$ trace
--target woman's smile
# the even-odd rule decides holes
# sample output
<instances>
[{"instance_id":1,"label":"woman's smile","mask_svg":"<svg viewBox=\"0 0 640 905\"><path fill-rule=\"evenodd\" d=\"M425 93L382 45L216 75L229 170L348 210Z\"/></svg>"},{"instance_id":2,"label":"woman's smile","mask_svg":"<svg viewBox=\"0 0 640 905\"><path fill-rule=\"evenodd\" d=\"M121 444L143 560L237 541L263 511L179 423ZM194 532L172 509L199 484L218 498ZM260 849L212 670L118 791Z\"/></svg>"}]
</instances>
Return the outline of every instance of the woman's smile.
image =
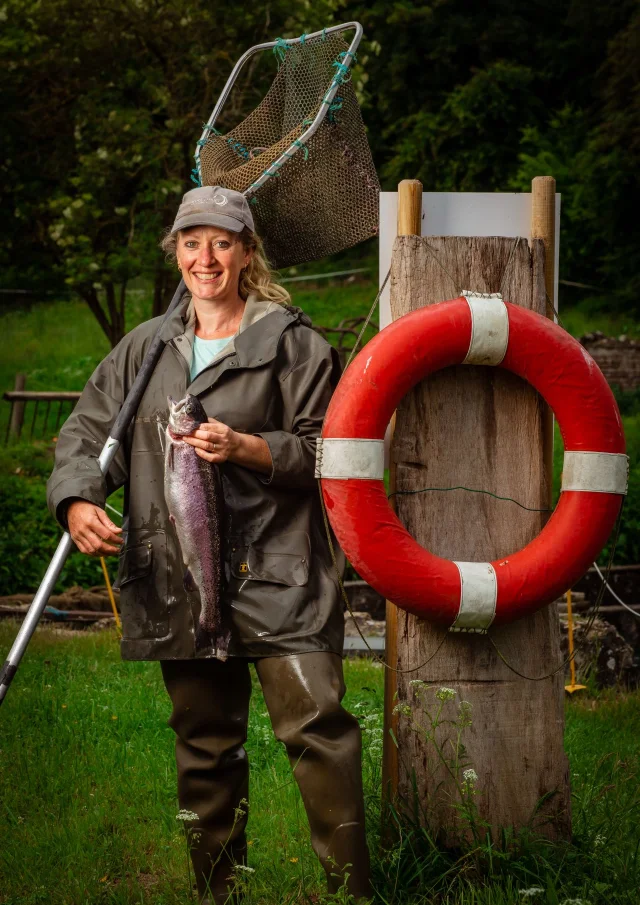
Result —
<instances>
[{"instance_id":1,"label":"woman's smile","mask_svg":"<svg viewBox=\"0 0 640 905\"><path fill-rule=\"evenodd\" d=\"M238 296L237 288L241 271L248 261L248 256L237 235L215 227L195 227L181 232L177 248L178 263L187 287L195 297L207 301L235 301Z\"/></svg>"}]
</instances>

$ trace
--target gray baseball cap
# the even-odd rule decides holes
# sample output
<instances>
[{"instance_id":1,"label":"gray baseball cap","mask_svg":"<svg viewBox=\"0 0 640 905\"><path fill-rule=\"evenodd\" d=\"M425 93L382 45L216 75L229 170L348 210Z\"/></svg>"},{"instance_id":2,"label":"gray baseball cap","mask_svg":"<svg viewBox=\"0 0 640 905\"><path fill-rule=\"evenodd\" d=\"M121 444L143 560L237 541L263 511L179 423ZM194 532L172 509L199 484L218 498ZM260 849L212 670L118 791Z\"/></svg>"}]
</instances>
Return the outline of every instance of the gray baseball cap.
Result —
<instances>
[{"instance_id":1,"label":"gray baseball cap","mask_svg":"<svg viewBox=\"0 0 640 905\"><path fill-rule=\"evenodd\" d=\"M217 186L204 186L190 190L184 195L171 231L172 235L180 230L195 226L216 226L222 229L239 233L246 226L253 232L255 228L252 214L248 203L243 193Z\"/></svg>"}]
</instances>

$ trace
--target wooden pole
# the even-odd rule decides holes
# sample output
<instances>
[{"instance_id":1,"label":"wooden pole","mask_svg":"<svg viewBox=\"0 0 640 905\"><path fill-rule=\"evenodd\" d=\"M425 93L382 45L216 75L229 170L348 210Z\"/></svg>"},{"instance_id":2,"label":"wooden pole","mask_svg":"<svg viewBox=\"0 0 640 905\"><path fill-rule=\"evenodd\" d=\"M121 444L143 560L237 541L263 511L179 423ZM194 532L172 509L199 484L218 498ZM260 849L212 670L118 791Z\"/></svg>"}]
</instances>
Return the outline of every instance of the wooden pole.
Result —
<instances>
[{"instance_id":1,"label":"wooden pole","mask_svg":"<svg viewBox=\"0 0 640 905\"><path fill-rule=\"evenodd\" d=\"M479 819L493 827L527 827L555 839L570 835L570 798L567 760L563 748L563 670L536 682L519 677L504 664L487 636L449 633L398 609L396 630L399 643L390 664L404 671L397 673L398 699L412 705L414 722L403 716L398 720L398 795L412 809L415 790L419 812L434 832L450 842L468 829L455 806L460 794L450 775L439 764L432 740L415 730L415 722L430 726L426 710L416 699L411 680L419 678L431 686L453 687L457 698L442 705L444 718L456 720L459 700L470 701L472 725L463 730L466 765L477 773L475 802ZM395 463L397 513L415 539L435 554L452 560L488 562L506 556L530 542L541 530L548 513L530 511L483 494L463 492L416 492L425 488L468 487L510 498L532 509L546 509L548 488L543 453L543 414L537 393L520 379L497 368L460 366L443 370L416 386L398 406L390 459ZM505 299L541 313L545 311L544 244L538 240L517 245L509 238L404 237L396 239L392 260L391 309L394 319L416 308L451 298L461 286L480 292L496 292L502 284ZM515 623L490 630L491 639L508 662L526 676L539 677L555 671L562 662L557 608L547 607ZM450 753L451 725L443 724L437 732L437 742ZM434 688L425 693L432 713ZM542 807L536 809L541 798L549 793Z\"/></svg>"},{"instance_id":2,"label":"wooden pole","mask_svg":"<svg viewBox=\"0 0 640 905\"><path fill-rule=\"evenodd\" d=\"M546 298L545 315L554 320L553 306L557 307L555 296L555 207L556 181L552 176L539 176L532 180L531 240L541 239L544 246L544 275ZM543 419L543 443L546 487L546 498L550 507L552 503L553 488L554 415L545 403Z\"/></svg>"},{"instance_id":3,"label":"wooden pole","mask_svg":"<svg viewBox=\"0 0 640 905\"><path fill-rule=\"evenodd\" d=\"M390 670L385 670L382 784L383 794L391 798L397 793L398 777L398 753L395 741L397 730L397 717L392 713L396 703L397 681L396 673ZM402 180L398 186L398 201L397 232L398 236L421 235L422 209L422 183L418 180ZM397 606L386 600L386 617L385 640L386 662L395 666L397 659ZM396 489L395 463L390 456L389 469L389 493ZM390 438L392 439L395 426L395 413L391 422Z\"/></svg>"},{"instance_id":4,"label":"wooden pole","mask_svg":"<svg viewBox=\"0 0 640 905\"><path fill-rule=\"evenodd\" d=\"M545 262L544 271L546 292L551 302L555 305L555 207L556 179L550 176L539 176L532 179L532 202L531 239L539 238L543 240L545 255ZM549 314L553 318L553 311Z\"/></svg>"},{"instance_id":5,"label":"wooden pole","mask_svg":"<svg viewBox=\"0 0 640 905\"><path fill-rule=\"evenodd\" d=\"M9 430L9 435L19 439L24 421L25 402L21 400L13 402ZM18 373L15 378L14 391L20 391L24 390L26 382L26 375L23 373Z\"/></svg>"},{"instance_id":6,"label":"wooden pole","mask_svg":"<svg viewBox=\"0 0 640 905\"><path fill-rule=\"evenodd\" d=\"M421 236L422 212L422 198L423 186L419 180L402 180L398 186L398 205L397 236L414 235Z\"/></svg>"}]
</instances>

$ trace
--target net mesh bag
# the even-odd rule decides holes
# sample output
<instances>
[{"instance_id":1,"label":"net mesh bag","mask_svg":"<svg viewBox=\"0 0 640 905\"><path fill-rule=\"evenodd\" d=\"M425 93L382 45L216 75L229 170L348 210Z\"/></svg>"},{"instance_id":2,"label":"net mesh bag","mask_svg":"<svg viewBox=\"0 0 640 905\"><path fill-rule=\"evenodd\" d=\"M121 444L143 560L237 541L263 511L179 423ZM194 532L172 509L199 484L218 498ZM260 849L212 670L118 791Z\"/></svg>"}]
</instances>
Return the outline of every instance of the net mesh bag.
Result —
<instances>
[{"instance_id":1,"label":"net mesh bag","mask_svg":"<svg viewBox=\"0 0 640 905\"><path fill-rule=\"evenodd\" d=\"M336 74L341 78L340 63L348 46L337 32L295 44L278 46L279 68L271 86L258 106L240 123L223 135L211 128L200 152L202 185L218 185L245 193L305 132L323 105L327 106L327 114L316 132L260 188L248 193L257 230L262 239L271 265L280 268L316 259L346 249L378 232L379 185L356 95L348 74L344 73L336 95L330 103L324 100Z\"/></svg>"}]
</instances>

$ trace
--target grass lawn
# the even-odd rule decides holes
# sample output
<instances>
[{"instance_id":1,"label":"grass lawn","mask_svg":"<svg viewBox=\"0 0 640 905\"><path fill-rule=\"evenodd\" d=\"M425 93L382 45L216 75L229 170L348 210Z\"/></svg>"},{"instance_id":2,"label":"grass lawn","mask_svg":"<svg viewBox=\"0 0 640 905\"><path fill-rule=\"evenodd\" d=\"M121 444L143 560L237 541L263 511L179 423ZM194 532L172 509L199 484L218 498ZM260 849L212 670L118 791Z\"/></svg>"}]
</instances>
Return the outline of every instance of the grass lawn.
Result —
<instances>
[{"instance_id":1,"label":"grass lawn","mask_svg":"<svg viewBox=\"0 0 640 905\"><path fill-rule=\"evenodd\" d=\"M172 732L166 724L170 709L157 663L122 663L114 632L58 635L50 629L37 631L0 713L0 812L5 830L0 851L0 905L107 903L169 905L189 902L184 839L178 822ZM640 784L640 694L609 694L568 700L566 743L573 775L574 842L566 847L521 840L506 852L490 847L464 856L436 848L424 833L407 831L402 845L381 855L378 837L383 670L366 659L345 662L348 690L346 706L364 718L364 773L369 815L369 836L378 902L390 905L506 905L512 903L543 905L637 905L640 885ZM247 876L246 905L290 905L322 901L323 877L309 844L306 819L282 746L274 740L258 685L253 696L248 748L251 765L250 864L256 872ZM0 623L0 647L7 650L15 634L16 624Z\"/></svg>"}]
</instances>

